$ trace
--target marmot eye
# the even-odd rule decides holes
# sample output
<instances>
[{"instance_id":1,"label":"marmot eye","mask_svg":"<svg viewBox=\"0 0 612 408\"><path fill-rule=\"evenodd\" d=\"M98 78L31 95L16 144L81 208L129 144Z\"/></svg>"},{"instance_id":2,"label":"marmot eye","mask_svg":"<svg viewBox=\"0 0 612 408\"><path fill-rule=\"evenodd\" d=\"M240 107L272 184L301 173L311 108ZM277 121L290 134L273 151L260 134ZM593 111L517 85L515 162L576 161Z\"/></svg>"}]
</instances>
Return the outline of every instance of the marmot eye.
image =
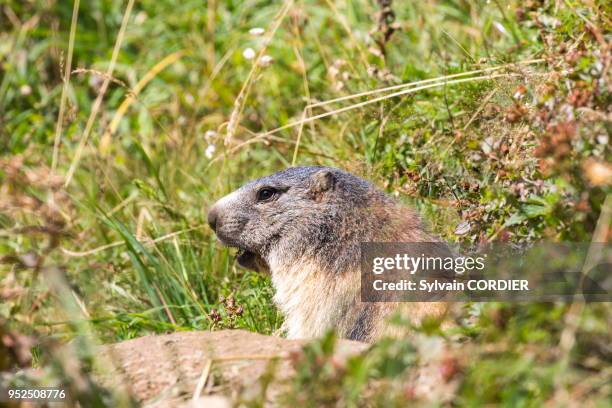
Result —
<instances>
[{"instance_id":1,"label":"marmot eye","mask_svg":"<svg viewBox=\"0 0 612 408\"><path fill-rule=\"evenodd\" d=\"M273 189L275 188L266 187L261 189L257 192L257 201L261 202L268 201L274 198L277 194L277 190Z\"/></svg>"}]
</instances>

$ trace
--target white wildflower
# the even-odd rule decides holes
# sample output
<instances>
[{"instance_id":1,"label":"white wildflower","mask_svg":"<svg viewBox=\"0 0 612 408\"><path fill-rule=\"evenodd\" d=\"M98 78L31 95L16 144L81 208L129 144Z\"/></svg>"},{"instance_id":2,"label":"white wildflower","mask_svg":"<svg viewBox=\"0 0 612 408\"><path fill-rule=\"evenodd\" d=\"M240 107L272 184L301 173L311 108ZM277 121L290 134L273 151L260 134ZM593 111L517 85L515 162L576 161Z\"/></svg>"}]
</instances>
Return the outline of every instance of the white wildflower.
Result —
<instances>
[{"instance_id":1,"label":"white wildflower","mask_svg":"<svg viewBox=\"0 0 612 408\"><path fill-rule=\"evenodd\" d=\"M211 159L216 149L216 148L215 144L209 144L205 151L205 156L209 159Z\"/></svg>"},{"instance_id":2,"label":"white wildflower","mask_svg":"<svg viewBox=\"0 0 612 408\"><path fill-rule=\"evenodd\" d=\"M273 63L273 59L271 56L267 55L263 55L260 59L259 62L260 66L264 67L268 67L269 66Z\"/></svg>"},{"instance_id":3,"label":"white wildflower","mask_svg":"<svg viewBox=\"0 0 612 408\"><path fill-rule=\"evenodd\" d=\"M255 27L249 30L249 34L253 36L261 36L266 31L262 28L258 27Z\"/></svg>"},{"instance_id":4,"label":"white wildflower","mask_svg":"<svg viewBox=\"0 0 612 408\"><path fill-rule=\"evenodd\" d=\"M256 52L251 48L246 48L243 52L243 57L248 60L252 60L256 55Z\"/></svg>"},{"instance_id":5,"label":"white wildflower","mask_svg":"<svg viewBox=\"0 0 612 408\"><path fill-rule=\"evenodd\" d=\"M204 137L207 143L212 144L214 140L215 140L217 136L217 132L213 130L209 130L205 132Z\"/></svg>"},{"instance_id":6,"label":"white wildflower","mask_svg":"<svg viewBox=\"0 0 612 408\"><path fill-rule=\"evenodd\" d=\"M138 12L134 18L134 20L135 24L140 25L142 25L145 21L147 18L147 14L143 11Z\"/></svg>"},{"instance_id":7,"label":"white wildflower","mask_svg":"<svg viewBox=\"0 0 612 408\"><path fill-rule=\"evenodd\" d=\"M493 24L496 29L502 34L508 36L510 35L504 26L504 25L497 21L494 21Z\"/></svg>"},{"instance_id":8,"label":"white wildflower","mask_svg":"<svg viewBox=\"0 0 612 408\"><path fill-rule=\"evenodd\" d=\"M25 84L20 87L20 91L21 95L26 96L31 94L32 93L32 89L29 85Z\"/></svg>"},{"instance_id":9,"label":"white wildflower","mask_svg":"<svg viewBox=\"0 0 612 408\"><path fill-rule=\"evenodd\" d=\"M468 233L471 229L471 225L469 221L461 221L456 227L454 233L457 235L464 235Z\"/></svg>"},{"instance_id":10,"label":"white wildflower","mask_svg":"<svg viewBox=\"0 0 612 408\"><path fill-rule=\"evenodd\" d=\"M599 144L606 145L609 143L609 136L605 134L601 134L596 137L596 139Z\"/></svg>"}]
</instances>

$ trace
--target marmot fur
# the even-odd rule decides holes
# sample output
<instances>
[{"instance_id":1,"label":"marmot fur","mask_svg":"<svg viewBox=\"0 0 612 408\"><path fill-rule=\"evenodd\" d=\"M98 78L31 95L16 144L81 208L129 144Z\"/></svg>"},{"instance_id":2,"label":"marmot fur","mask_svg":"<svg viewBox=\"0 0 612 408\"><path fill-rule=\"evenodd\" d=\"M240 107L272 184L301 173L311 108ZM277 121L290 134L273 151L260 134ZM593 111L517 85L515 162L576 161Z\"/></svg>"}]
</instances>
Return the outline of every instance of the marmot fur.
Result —
<instances>
[{"instance_id":1,"label":"marmot fur","mask_svg":"<svg viewBox=\"0 0 612 408\"><path fill-rule=\"evenodd\" d=\"M320 336L330 329L335 329L341 337L364 341L372 341L384 335L395 335L397 328L385 320L396 310L416 324L426 316L442 316L446 309L445 303L435 302L411 303L369 303L360 301L360 242L433 242L438 240L425 231L418 216L411 210L363 179L335 168L314 166L289 168L269 176L254 180L216 202L208 214L209 223L222 243L239 249L237 262L244 267L259 271L269 271L275 291L274 301L285 316L285 327L288 338L310 338Z\"/></svg>"}]
</instances>

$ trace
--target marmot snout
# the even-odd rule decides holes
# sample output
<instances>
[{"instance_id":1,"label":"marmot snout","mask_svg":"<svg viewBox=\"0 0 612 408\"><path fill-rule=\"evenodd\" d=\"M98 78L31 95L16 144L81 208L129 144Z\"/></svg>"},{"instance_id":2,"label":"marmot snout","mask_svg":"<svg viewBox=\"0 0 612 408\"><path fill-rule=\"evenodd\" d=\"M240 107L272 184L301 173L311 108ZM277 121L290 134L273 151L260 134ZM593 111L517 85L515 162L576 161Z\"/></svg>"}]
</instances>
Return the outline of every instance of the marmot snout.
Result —
<instances>
[{"instance_id":1,"label":"marmot snout","mask_svg":"<svg viewBox=\"0 0 612 408\"><path fill-rule=\"evenodd\" d=\"M370 341L390 332L384 317L399 309L417 322L427 315L442 315L445 309L442 303L412 303L401 305L394 303L361 303L360 298L360 243L365 242L427 242L438 241L425 232L417 215L367 181L344 171L327 167L295 167L252 181L215 203L208 215L208 220L220 241L226 245L238 248L238 261L242 266L258 271L270 271L275 292L274 301L285 316L285 327L289 338L308 338L323 335L327 329L335 328L341 336L352 339Z\"/></svg>"}]
</instances>

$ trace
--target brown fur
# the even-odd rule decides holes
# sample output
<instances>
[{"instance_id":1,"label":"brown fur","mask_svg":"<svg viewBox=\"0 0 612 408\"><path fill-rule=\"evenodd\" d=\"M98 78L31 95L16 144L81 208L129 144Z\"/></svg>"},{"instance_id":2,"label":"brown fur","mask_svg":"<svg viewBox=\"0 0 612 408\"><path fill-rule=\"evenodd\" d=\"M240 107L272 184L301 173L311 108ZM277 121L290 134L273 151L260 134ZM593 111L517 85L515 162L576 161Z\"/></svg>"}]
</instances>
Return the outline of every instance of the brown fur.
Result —
<instances>
[{"instance_id":1,"label":"brown fur","mask_svg":"<svg viewBox=\"0 0 612 408\"><path fill-rule=\"evenodd\" d=\"M285 259L271 261L272 278L276 293L274 300L285 316L285 328L288 338L310 338L320 336L330 329L335 329L341 337L371 342L385 336L397 337L406 335L406 327L391 324L388 319L396 313L412 324L418 324L425 318L443 318L447 310L447 304L441 302L379 303L360 302L360 270L358 266L332 279L329 272L317 264L316 260L294 259ZM425 233L418 217L412 210L398 205L393 207L383 206L372 208L368 215L370 219L386 220L386 224L372 229L372 236L363 238L378 242L432 242L437 240ZM354 226L342 225L348 236Z\"/></svg>"}]
</instances>

